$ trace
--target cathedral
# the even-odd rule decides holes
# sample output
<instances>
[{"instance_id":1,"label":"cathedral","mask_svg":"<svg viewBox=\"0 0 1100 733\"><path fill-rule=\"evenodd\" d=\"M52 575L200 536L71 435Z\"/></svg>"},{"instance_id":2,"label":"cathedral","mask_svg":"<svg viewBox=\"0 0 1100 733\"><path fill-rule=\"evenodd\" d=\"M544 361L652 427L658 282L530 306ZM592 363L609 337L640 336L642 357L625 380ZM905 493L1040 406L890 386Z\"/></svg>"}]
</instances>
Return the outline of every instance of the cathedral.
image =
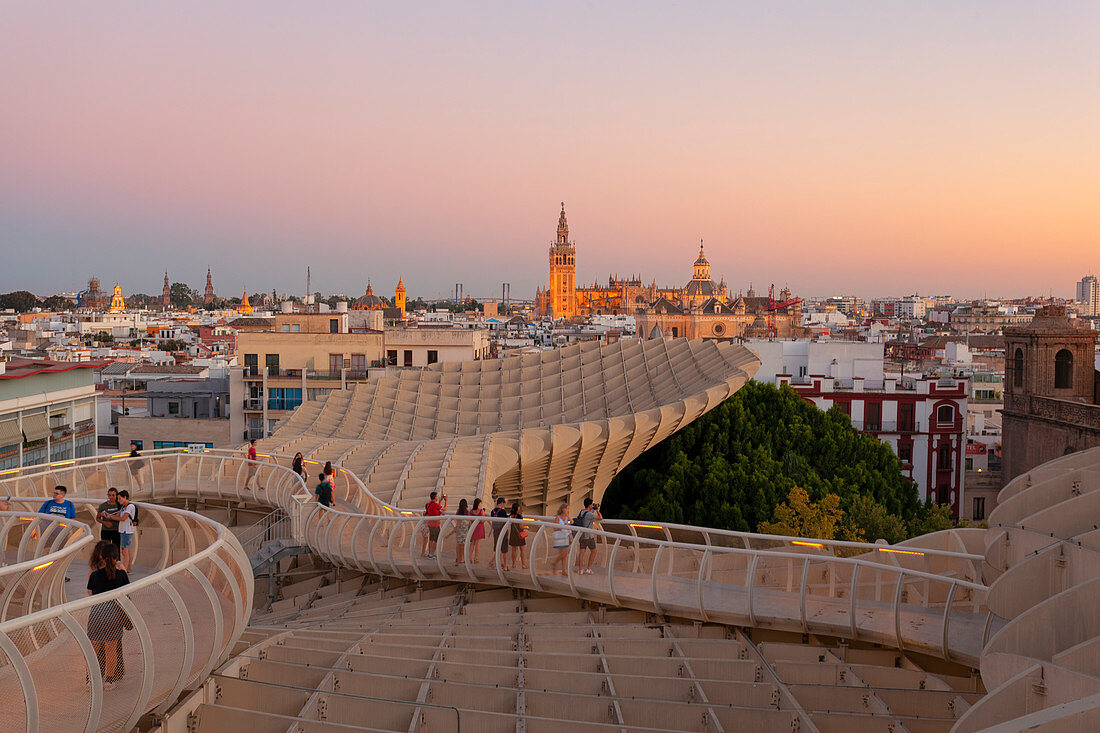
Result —
<instances>
[{"instance_id":1,"label":"cathedral","mask_svg":"<svg viewBox=\"0 0 1100 733\"><path fill-rule=\"evenodd\" d=\"M576 245L569 237L569 229L563 202L555 240L549 247L550 286L537 288L535 297L536 313L540 316L565 319L607 314L635 315L639 335L723 339L753 336L793 337L803 333L801 326L801 299L792 296L786 287L777 296L758 297L751 288L747 294L732 295L724 279L716 283L710 276L710 266L701 240L698 256L693 264L692 277L683 287L658 287L655 280L645 286L639 276L624 278L609 276L606 286L597 283L578 287L575 280Z\"/></svg>"}]
</instances>

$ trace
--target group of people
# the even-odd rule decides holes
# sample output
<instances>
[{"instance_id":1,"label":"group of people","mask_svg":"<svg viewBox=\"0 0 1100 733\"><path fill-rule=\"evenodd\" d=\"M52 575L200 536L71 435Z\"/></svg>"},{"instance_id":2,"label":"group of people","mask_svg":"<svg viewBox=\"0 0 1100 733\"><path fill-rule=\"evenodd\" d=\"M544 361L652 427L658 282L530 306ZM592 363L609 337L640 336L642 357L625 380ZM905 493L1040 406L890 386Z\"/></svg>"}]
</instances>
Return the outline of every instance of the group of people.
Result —
<instances>
[{"instance_id":1,"label":"group of people","mask_svg":"<svg viewBox=\"0 0 1100 733\"><path fill-rule=\"evenodd\" d=\"M98 505L95 518L101 525L100 540L94 547L90 558L87 591L90 596L108 592L128 584L133 561L132 549L137 519L137 505L130 500L129 492L111 487L107 493L107 500ZM133 628L130 618L120 604L113 600L97 604L90 609L87 624L88 638L96 654L105 689L112 690L125 673L125 661L121 645L124 632ZM71 519L77 518L75 504L67 498L67 487L59 484L53 488L53 496L41 505L39 512Z\"/></svg>"},{"instance_id":2,"label":"group of people","mask_svg":"<svg viewBox=\"0 0 1100 733\"><path fill-rule=\"evenodd\" d=\"M455 538L456 554L453 565L465 564L468 547L470 563L480 563L480 543L487 537L485 513L481 498L473 499L472 507L464 497L459 503L455 516L466 518L453 520L448 536ZM562 577L568 574L568 552L572 531L568 528L592 529L595 522L603 519L598 506L591 498L585 498L583 510L574 518L570 517L568 504L562 502L553 520L558 527L552 533L552 566ZM499 548L499 566L501 570L530 569L527 553L528 526L521 521L505 522L491 522L493 546ZM426 531L422 538L421 558L436 559L442 521L439 519L447 508L447 496L443 494L441 503L437 492L432 491L424 511ZM596 539L590 532L582 532L578 540L579 551L576 571L580 574L591 574L596 554ZM494 507L488 514L489 518L523 520L519 502L514 502L508 510L506 498L498 497ZM487 564L491 568L497 567L497 553L491 549Z\"/></svg>"}]
</instances>

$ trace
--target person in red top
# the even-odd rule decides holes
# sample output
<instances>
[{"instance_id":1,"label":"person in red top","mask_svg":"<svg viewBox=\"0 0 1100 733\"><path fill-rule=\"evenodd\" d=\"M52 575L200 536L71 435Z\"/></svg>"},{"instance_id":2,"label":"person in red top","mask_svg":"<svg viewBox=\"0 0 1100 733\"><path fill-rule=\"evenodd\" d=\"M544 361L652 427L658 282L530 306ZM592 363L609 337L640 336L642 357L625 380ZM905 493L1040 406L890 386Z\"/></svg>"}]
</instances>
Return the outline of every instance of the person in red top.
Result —
<instances>
[{"instance_id":1,"label":"person in red top","mask_svg":"<svg viewBox=\"0 0 1100 733\"><path fill-rule=\"evenodd\" d=\"M250 442L247 453L248 462L247 476L245 484L245 488L249 488L254 480L257 472L257 461L256 440L252 439Z\"/></svg>"},{"instance_id":2,"label":"person in red top","mask_svg":"<svg viewBox=\"0 0 1100 733\"><path fill-rule=\"evenodd\" d=\"M422 557L431 558L436 558L436 550L440 529L440 521L436 520L429 520L427 523L428 534L424 539L422 550ZM442 505L436 501L438 494L434 490L430 495L430 499L425 508L424 516L429 517L436 517L441 516L447 505L447 499L444 494Z\"/></svg>"}]
</instances>

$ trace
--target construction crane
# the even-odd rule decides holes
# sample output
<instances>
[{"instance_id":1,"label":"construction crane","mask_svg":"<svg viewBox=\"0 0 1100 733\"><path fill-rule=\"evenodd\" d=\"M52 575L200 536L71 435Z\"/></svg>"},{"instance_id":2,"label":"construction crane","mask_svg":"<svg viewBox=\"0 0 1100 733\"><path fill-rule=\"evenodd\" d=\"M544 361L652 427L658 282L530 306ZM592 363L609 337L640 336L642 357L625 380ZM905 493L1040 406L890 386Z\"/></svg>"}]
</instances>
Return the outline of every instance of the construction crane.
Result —
<instances>
[{"instance_id":1,"label":"construction crane","mask_svg":"<svg viewBox=\"0 0 1100 733\"><path fill-rule=\"evenodd\" d=\"M789 298L782 301L776 301L775 296L775 288L774 283L769 286L768 297L767 326L767 334L769 338L773 338L777 336L777 330L775 321L775 317L778 310L787 308L802 302L800 297Z\"/></svg>"}]
</instances>

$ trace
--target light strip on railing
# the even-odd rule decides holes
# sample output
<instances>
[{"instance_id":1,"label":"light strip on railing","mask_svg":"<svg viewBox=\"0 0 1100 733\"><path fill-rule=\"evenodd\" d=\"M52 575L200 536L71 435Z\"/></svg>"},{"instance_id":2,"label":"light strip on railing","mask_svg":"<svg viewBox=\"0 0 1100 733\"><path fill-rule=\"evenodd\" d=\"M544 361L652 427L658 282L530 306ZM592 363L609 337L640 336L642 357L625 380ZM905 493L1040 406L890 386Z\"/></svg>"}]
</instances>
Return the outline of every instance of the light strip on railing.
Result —
<instances>
[{"instance_id":1,"label":"light strip on railing","mask_svg":"<svg viewBox=\"0 0 1100 733\"><path fill-rule=\"evenodd\" d=\"M11 469L3 471L0 471L0 475L6 475L19 472L19 471L23 469L16 468L15 469Z\"/></svg>"},{"instance_id":2,"label":"light strip on railing","mask_svg":"<svg viewBox=\"0 0 1100 733\"><path fill-rule=\"evenodd\" d=\"M889 548L878 548L877 547L878 551L885 552L900 554L923 556L926 553L914 551L901 550Z\"/></svg>"},{"instance_id":3,"label":"light strip on railing","mask_svg":"<svg viewBox=\"0 0 1100 733\"><path fill-rule=\"evenodd\" d=\"M76 460L69 460L60 462L50 463L51 467L56 466L63 466L75 464Z\"/></svg>"},{"instance_id":4,"label":"light strip on railing","mask_svg":"<svg viewBox=\"0 0 1100 733\"><path fill-rule=\"evenodd\" d=\"M411 516L415 514L411 511L402 511L401 514L404 515Z\"/></svg>"},{"instance_id":5,"label":"light strip on railing","mask_svg":"<svg viewBox=\"0 0 1100 733\"><path fill-rule=\"evenodd\" d=\"M22 516L18 518L22 521L34 521L35 517L22 517Z\"/></svg>"},{"instance_id":6,"label":"light strip on railing","mask_svg":"<svg viewBox=\"0 0 1100 733\"><path fill-rule=\"evenodd\" d=\"M110 457L112 458L116 458L129 457L130 454L126 453L120 453L118 454L114 454Z\"/></svg>"},{"instance_id":7,"label":"light strip on railing","mask_svg":"<svg viewBox=\"0 0 1100 733\"><path fill-rule=\"evenodd\" d=\"M826 546L822 543L818 543L793 540L791 542L792 545L805 546L819 548L823 548Z\"/></svg>"},{"instance_id":8,"label":"light strip on railing","mask_svg":"<svg viewBox=\"0 0 1100 733\"><path fill-rule=\"evenodd\" d=\"M53 564L53 561L49 561L45 563L32 568L32 572L45 568Z\"/></svg>"},{"instance_id":9,"label":"light strip on railing","mask_svg":"<svg viewBox=\"0 0 1100 733\"><path fill-rule=\"evenodd\" d=\"M635 528L647 528L659 530L663 528L659 525L645 524L636 523L632 523L628 526Z\"/></svg>"}]
</instances>

